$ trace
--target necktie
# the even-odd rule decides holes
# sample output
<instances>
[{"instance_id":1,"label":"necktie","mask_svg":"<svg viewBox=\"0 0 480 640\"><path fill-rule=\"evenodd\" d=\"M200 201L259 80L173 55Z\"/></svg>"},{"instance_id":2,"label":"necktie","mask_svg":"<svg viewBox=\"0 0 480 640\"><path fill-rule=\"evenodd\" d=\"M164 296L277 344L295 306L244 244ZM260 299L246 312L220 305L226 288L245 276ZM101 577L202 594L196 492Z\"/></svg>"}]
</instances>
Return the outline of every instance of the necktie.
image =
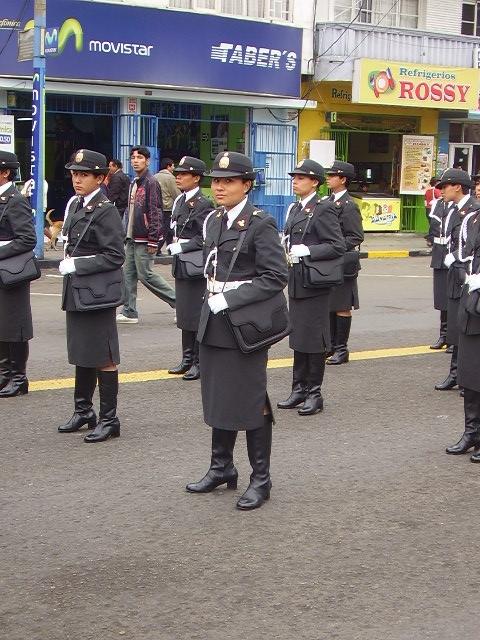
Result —
<instances>
[{"instance_id":1,"label":"necktie","mask_svg":"<svg viewBox=\"0 0 480 640\"><path fill-rule=\"evenodd\" d=\"M80 197L77 204L76 211L78 211L84 207L84 197Z\"/></svg>"},{"instance_id":2,"label":"necktie","mask_svg":"<svg viewBox=\"0 0 480 640\"><path fill-rule=\"evenodd\" d=\"M329 198L330 201L334 202L335 200L334 194L331 194Z\"/></svg>"},{"instance_id":3,"label":"necktie","mask_svg":"<svg viewBox=\"0 0 480 640\"><path fill-rule=\"evenodd\" d=\"M186 200L186 195L184 192L179 199L178 203L179 207L183 206L185 204Z\"/></svg>"}]
</instances>

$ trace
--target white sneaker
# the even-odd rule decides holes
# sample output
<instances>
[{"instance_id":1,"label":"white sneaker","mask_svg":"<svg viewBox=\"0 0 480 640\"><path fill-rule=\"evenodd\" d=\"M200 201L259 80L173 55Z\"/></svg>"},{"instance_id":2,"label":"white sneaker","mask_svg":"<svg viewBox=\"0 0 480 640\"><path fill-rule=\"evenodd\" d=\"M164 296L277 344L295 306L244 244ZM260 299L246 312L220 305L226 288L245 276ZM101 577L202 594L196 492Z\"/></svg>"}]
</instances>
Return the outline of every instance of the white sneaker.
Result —
<instances>
[{"instance_id":1,"label":"white sneaker","mask_svg":"<svg viewBox=\"0 0 480 640\"><path fill-rule=\"evenodd\" d=\"M136 324L139 322L138 318L128 317L121 313L116 316L116 321L117 323L130 324Z\"/></svg>"}]
</instances>

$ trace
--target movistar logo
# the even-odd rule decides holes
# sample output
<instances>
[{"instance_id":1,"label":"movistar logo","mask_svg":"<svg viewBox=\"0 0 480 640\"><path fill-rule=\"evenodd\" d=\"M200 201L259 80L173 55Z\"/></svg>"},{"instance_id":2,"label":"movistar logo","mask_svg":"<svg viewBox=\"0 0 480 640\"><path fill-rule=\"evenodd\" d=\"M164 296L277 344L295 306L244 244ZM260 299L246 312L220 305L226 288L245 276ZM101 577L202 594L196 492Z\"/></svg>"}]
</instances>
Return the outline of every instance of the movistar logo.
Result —
<instances>
[{"instance_id":1,"label":"movistar logo","mask_svg":"<svg viewBox=\"0 0 480 640\"><path fill-rule=\"evenodd\" d=\"M77 52L81 52L83 48L83 30L81 25L76 18L67 18L60 27L55 27L45 30L45 54L50 55L60 55L65 48L70 38L74 38L75 48ZM24 31L26 31L34 28L34 21L30 20L25 24Z\"/></svg>"}]
</instances>

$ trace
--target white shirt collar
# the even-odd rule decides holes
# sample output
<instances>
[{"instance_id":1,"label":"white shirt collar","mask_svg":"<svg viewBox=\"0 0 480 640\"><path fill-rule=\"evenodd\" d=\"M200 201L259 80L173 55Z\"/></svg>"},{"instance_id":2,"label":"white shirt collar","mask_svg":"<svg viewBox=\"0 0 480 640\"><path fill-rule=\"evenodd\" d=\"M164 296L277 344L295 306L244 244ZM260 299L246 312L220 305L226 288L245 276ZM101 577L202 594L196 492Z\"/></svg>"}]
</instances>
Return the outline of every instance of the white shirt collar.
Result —
<instances>
[{"instance_id":1,"label":"white shirt collar","mask_svg":"<svg viewBox=\"0 0 480 640\"><path fill-rule=\"evenodd\" d=\"M470 194L463 196L461 200L457 203L457 206L459 211L465 206L466 202L470 199Z\"/></svg>"},{"instance_id":2,"label":"white shirt collar","mask_svg":"<svg viewBox=\"0 0 480 640\"><path fill-rule=\"evenodd\" d=\"M199 190L199 187L194 188L194 189L184 192L186 199L186 201L190 200Z\"/></svg>"},{"instance_id":3,"label":"white shirt collar","mask_svg":"<svg viewBox=\"0 0 480 640\"><path fill-rule=\"evenodd\" d=\"M242 211L246 204L248 199L246 196L242 201L227 212L227 228L230 229L233 223Z\"/></svg>"},{"instance_id":4,"label":"white shirt collar","mask_svg":"<svg viewBox=\"0 0 480 640\"><path fill-rule=\"evenodd\" d=\"M8 182L1 186L0 187L0 194L1 194L7 191L11 186L13 184L12 181L8 181Z\"/></svg>"},{"instance_id":5,"label":"white shirt collar","mask_svg":"<svg viewBox=\"0 0 480 640\"><path fill-rule=\"evenodd\" d=\"M300 201L302 208L304 208L309 201L315 197L316 197L317 193L315 192L301 200Z\"/></svg>"},{"instance_id":6,"label":"white shirt collar","mask_svg":"<svg viewBox=\"0 0 480 640\"><path fill-rule=\"evenodd\" d=\"M100 188L97 189L86 196L84 196L84 206L86 206L92 199L92 198L100 192Z\"/></svg>"},{"instance_id":7,"label":"white shirt collar","mask_svg":"<svg viewBox=\"0 0 480 640\"><path fill-rule=\"evenodd\" d=\"M347 189L345 189L341 191L333 194L334 198L334 201L336 201L342 197L346 192L347 194Z\"/></svg>"}]
</instances>

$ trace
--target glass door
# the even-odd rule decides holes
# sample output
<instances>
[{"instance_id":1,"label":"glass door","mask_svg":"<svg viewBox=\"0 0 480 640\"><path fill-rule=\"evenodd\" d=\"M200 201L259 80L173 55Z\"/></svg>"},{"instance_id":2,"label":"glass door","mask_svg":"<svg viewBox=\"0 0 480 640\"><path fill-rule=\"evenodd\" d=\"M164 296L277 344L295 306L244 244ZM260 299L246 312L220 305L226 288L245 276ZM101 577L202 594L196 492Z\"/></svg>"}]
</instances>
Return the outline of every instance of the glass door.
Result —
<instances>
[{"instance_id":1,"label":"glass door","mask_svg":"<svg viewBox=\"0 0 480 640\"><path fill-rule=\"evenodd\" d=\"M470 174L472 173L473 144L459 143L449 145L449 167L458 168L465 170Z\"/></svg>"}]
</instances>

